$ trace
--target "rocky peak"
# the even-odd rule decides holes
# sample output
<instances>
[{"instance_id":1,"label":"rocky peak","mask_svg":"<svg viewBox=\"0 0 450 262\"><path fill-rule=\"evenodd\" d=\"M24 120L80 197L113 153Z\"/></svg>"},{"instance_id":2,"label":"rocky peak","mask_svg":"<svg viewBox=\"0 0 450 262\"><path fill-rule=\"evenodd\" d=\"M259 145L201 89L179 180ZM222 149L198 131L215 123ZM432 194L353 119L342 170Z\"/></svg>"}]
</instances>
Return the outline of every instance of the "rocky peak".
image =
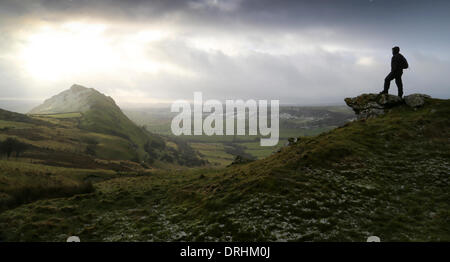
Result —
<instances>
[{"instance_id":1,"label":"rocky peak","mask_svg":"<svg viewBox=\"0 0 450 262\"><path fill-rule=\"evenodd\" d=\"M350 98L345 98L346 104L353 109L356 114L358 119L362 119L379 116L386 113L387 109L404 104L413 108L417 108L423 105L426 99L431 97L424 94L414 94L406 96L403 99L397 96L386 94L363 94L356 97Z\"/></svg>"}]
</instances>

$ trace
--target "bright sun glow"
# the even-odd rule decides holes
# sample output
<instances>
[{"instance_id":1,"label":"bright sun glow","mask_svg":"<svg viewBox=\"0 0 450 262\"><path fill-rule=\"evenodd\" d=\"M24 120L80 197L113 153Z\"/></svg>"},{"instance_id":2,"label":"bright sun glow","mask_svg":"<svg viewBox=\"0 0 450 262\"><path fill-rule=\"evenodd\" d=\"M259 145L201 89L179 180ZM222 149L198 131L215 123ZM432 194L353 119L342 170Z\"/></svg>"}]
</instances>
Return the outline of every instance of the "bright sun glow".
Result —
<instances>
[{"instance_id":1,"label":"bright sun glow","mask_svg":"<svg viewBox=\"0 0 450 262\"><path fill-rule=\"evenodd\" d=\"M116 63L114 53L106 38L103 37L103 33L106 28L104 25L87 25L76 23L68 23L57 28L47 27L42 28L40 32L29 36L27 43L22 53L22 57L25 66L28 72L38 79L45 80L56 80L71 74L76 74L95 71L100 69L107 70Z\"/></svg>"},{"instance_id":2,"label":"bright sun glow","mask_svg":"<svg viewBox=\"0 0 450 262\"><path fill-rule=\"evenodd\" d=\"M55 81L67 77L76 77L87 74L110 73L129 71L151 73L158 73L162 71L174 74L193 75L188 71L164 61L157 61L146 55L146 48L151 42L160 40L167 36L167 33L155 30L149 30L134 32L120 39L109 37L106 32L108 26L100 24L67 23L56 27L52 26L42 27L39 31L28 36L20 56L27 72L37 79L44 81Z\"/></svg>"},{"instance_id":3,"label":"bright sun glow","mask_svg":"<svg viewBox=\"0 0 450 262\"><path fill-rule=\"evenodd\" d=\"M357 63L358 65L369 66L373 65L375 62L374 58L372 57L364 56L366 57L362 57L357 60Z\"/></svg>"}]
</instances>

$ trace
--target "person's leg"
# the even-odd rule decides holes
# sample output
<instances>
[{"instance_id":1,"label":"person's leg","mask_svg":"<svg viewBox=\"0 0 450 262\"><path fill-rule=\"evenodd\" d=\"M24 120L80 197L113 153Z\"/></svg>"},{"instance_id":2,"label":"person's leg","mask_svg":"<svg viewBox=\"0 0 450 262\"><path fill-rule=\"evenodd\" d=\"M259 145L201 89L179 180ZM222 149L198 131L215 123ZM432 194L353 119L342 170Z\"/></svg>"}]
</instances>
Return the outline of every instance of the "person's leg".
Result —
<instances>
[{"instance_id":1,"label":"person's leg","mask_svg":"<svg viewBox=\"0 0 450 262\"><path fill-rule=\"evenodd\" d=\"M398 88L398 96L401 97L403 96L403 85L402 80L401 76L402 78L402 73L398 73L400 74L397 74L395 78L395 82Z\"/></svg>"},{"instance_id":2,"label":"person's leg","mask_svg":"<svg viewBox=\"0 0 450 262\"><path fill-rule=\"evenodd\" d=\"M393 73L394 72L390 72L386 77L384 81L384 91L383 89L382 93L386 93L387 94L390 87L390 83L395 77Z\"/></svg>"}]
</instances>

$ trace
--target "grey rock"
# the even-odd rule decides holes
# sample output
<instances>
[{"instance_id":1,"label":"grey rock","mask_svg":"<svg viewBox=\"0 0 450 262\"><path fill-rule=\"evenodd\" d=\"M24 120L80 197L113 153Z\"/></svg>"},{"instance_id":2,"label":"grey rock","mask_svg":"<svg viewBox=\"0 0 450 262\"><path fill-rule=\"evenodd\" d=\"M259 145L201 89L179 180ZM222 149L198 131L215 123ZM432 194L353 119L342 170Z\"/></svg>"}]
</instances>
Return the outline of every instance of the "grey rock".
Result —
<instances>
[{"instance_id":1,"label":"grey rock","mask_svg":"<svg viewBox=\"0 0 450 262\"><path fill-rule=\"evenodd\" d=\"M398 96L391 95L387 94L381 94L383 95L379 95L377 102L376 100L377 104L378 104L384 107L384 108L391 107L401 104L402 104L402 99Z\"/></svg>"},{"instance_id":2,"label":"grey rock","mask_svg":"<svg viewBox=\"0 0 450 262\"><path fill-rule=\"evenodd\" d=\"M425 94L412 94L404 97L405 104L409 106L410 107L415 108L423 106L425 104L425 100L428 98L430 98L430 96Z\"/></svg>"},{"instance_id":3,"label":"grey rock","mask_svg":"<svg viewBox=\"0 0 450 262\"><path fill-rule=\"evenodd\" d=\"M345 98L345 101L348 106L352 108L356 115L358 120L361 119L365 119L382 115L389 111L388 109L405 104L415 109L424 105L426 101L431 96L424 94L413 94L405 96L403 100L397 96L386 94L363 94L356 97L350 98Z\"/></svg>"},{"instance_id":4,"label":"grey rock","mask_svg":"<svg viewBox=\"0 0 450 262\"><path fill-rule=\"evenodd\" d=\"M369 108L369 109L364 110L360 112L357 116L357 119L365 119L379 116L384 114L385 113L384 109L373 108Z\"/></svg>"}]
</instances>

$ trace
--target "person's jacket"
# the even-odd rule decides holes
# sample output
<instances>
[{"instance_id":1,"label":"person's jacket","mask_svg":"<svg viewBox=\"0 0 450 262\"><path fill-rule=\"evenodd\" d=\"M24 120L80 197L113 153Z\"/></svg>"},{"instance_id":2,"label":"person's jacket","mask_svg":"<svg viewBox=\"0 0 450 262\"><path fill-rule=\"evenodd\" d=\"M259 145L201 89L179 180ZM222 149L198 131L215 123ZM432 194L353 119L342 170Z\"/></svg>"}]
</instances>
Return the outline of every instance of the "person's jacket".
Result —
<instances>
[{"instance_id":1,"label":"person's jacket","mask_svg":"<svg viewBox=\"0 0 450 262\"><path fill-rule=\"evenodd\" d=\"M408 68L408 64L406 59L405 58L402 54L399 53L394 55L393 56L391 60L391 71L394 72L402 72L404 68L405 69Z\"/></svg>"}]
</instances>

